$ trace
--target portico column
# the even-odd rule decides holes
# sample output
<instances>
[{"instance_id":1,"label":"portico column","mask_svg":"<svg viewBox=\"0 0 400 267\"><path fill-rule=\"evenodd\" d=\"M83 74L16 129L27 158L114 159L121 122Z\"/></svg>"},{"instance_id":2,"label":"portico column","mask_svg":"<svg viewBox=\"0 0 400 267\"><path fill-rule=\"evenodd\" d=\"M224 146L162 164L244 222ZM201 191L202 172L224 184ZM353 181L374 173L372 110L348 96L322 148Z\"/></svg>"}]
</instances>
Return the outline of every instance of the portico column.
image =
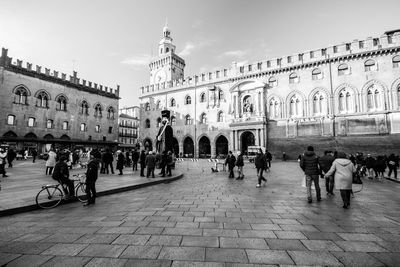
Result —
<instances>
[{"instance_id":1,"label":"portico column","mask_svg":"<svg viewBox=\"0 0 400 267\"><path fill-rule=\"evenodd\" d=\"M230 145L232 150L235 151L236 149L236 144L235 135L236 131L234 129L232 132L232 137L231 141L232 139L231 145Z\"/></svg>"}]
</instances>

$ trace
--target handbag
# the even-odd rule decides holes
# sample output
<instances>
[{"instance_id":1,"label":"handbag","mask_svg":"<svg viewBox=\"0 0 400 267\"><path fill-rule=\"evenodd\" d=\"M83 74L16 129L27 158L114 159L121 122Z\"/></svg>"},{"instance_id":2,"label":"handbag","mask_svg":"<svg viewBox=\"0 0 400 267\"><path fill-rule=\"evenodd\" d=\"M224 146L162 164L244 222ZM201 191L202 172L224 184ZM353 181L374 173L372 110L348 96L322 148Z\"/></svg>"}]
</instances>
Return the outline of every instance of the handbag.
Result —
<instances>
[{"instance_id":1,"label":"handbag","mask_svg":"<svg viewBox=\"0 0 400 267\"><path fill-rule=\"evenodd\" d=\"M356 172L353 173L352 182L354 184L363 184L362 179L361 181L360 175Z\"/></svg>"}]
</instances>

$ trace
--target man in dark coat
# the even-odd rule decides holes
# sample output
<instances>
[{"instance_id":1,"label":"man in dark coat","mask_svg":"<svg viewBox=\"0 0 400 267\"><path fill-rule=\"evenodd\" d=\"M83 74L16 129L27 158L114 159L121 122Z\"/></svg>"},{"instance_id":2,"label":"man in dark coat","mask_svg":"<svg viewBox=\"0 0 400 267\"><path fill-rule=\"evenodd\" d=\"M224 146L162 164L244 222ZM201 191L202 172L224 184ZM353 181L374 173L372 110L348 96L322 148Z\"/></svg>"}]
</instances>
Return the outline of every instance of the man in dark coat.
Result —
<instances>
[{"instance_id":1,"label":"man in dark coat","mask_svg":"<svg viewBox=\"0 0 400 267\"><path fill-rule=\"evenodd\" d=\"M263 172L265 168L266 164L266 160L261 148L259 150L254 160L255 166L257 170L258 184L257 183L256 187L261 187L261 184L263 180L266 184L267 180L263 177Z\"/></svg>"},{"instance_id":2,"label":"man in dark coat","mask_svg":"<svg viewBox=\"0 0 400 267\"><path fill-rule=\"evenodd\" d=\"M374 175L374 171L375 161L376 161L374 157L371 156L371 154L367 154L367 156L365 160L365 166L368 172L368 177L369 179L373 179Z\"/></svg>"},{"instance_id":3,"label":"man in dark coat","mask_svg":"<svg viewBox=\"0 0 400 267\"><path fill-rule=\"evenodd\" d=\"M398 157L397 157L393 154L391 154L387 159L387 165L389 169L388 177L390 178L392 171L394 174L394 179L398 180L397 179L397 169L399 166L399 161Z\"/></svg>"},{"instance_id":4,"label":"man in dark coat","mask_svg":"<svg viewBox=\"0 0 400 267\"><path fill-rule=\"evenodd\" d=\"M105 166L104 167L106 173L109 174L109 166L111 169L111 173L114 174L113 163L112 165L113 159L113 155L109 149L106 149L106 151L103 156L103 162Z\"/></svg>"},{"instance_id":5,"label":"man in dark coat","mask_svg":"<svg viewBox=\"0 0 400 267\"><path fill-rule=\"evenodd\" d=\"M101 155L99 151L95 150L92 150L90 154L90 161L88 162L86 174L86 187L87 203L84 204L84 206L89 206L87 205L95 204L96 195L96 191L95 184L97 180L98 176L98 172Z\"/></svg>"},{"instance_id":6,"label":"man in dark coat","mask_svg":"<svg viewBox=\"0 0 400 267\"><path fill-rule=\"evenodd\" d=\"M235 178L234 175L234 169L236 161L236 159L232 152L233 151L229 151L228 155L225 161L225 165L228 165L229 174L229 178Z\"/></svg>"},{"instance_id":7,"label":"man in dark coat","mask_svg":"<svg viewBox=\"0 0 400 267\"><path fill-rule=\"evenodd\" d=\"M154 170L156 165L156 159L155 155L153 155L152 151L149 151L148 155L146 156L145 163L147 170L147 174L146 176L148 179L151 174L153 179L154 178L155 178L154 174Z\"/></svg>"},{"instance_id":8,"label":"man in dark coat","mask_svg":"<svg viewBox=\"0 0 400 267\"><path fill-rule=\"evenodd\" d=\"M9 149L7 155L7 157L8 167L11 168L13 167L12 163L13 161L16 157L16 153L13 149Z\"/></svg>"},{"instance_id":9,"label":"man in dark coat","mask_svg":"<svg viewBox=\"0 0 400 267\"><path fill-rule=\"evenodd\" d=\"M332 154L333 154L332 151L325 151L323 156L319 159L319 164L323 174L325 174L329 171L331 167L333 162L335 159ZM325 181L326 191L328 195L334 195L333 191L334 185L334 176L325 176ZM321 177L323 177L322 175L321 173Z\"/></svg>"},{"instance_id":10,"label":"man in dark coat","mask_svg":"<svg viewBox=\"0 0 400 267\"><path fill-rule=\"evenodd\" d=\"M302 155L300 163L300 166L304 172L306 177L306 185L307 189L308 203L312 203L311 187L312 183L313 181L316 189L317 201L320 201L321 199L320 189L319 184L319 177L320 173L319 160L318 156L315 154L314 149L312 146L308 146L306 152Z\"/></svg>"},{"instance_id":11,"label":"man in dark coat","mask_svg":"<svg viewBox=\"0 0 400 267\"><path fill-rule=\"evenodd\" d=\"M133 171L135 171L136 170L137 172L137 166L139 159L140 155L136 148L132 151L132 159Z\"/></svg>"},{"instance_id":12,"label":"man in dark coat","mask_svg":"<svg viewBox=\"0 0 400 267\"><path fill-rule=\"evenodd\" d=\"M52 178L55 180L59 181L66 195L70 198L74 197L74 183L73 181L69 179L69 171L67 163L67 159L65 156L61 156L60 159L55 166L53 171ZM68 186L68 192L65 187L65 186Z\"/></svg>"},{"instance_id":13,"label":"man in dark coat","mask_svg":"<svg viewBox=\"0 0 400 267\"><path fill-rule=\"evenodd\" d=\"M119 174L117 175L123 175L124 159L125 161L124 156L123 151L122 153L119 149L117 152L117 158L116 169L119 170Z\"/></svg>"},{"instance_id":14,"label":"man in dark coat","mask_svg":"<svg viewBox=\"0 0 400 267\"><path fill-rule=\"evenodd\" d=\"M236 164L238 171L238 175L237 180L243 180L244 177L243 170L244 163L243 156L240 151L239 153L238 151L238 155L236 160Z\"/></svg>"},{"instance_id":15,"label":"man in dark coat","mask_svg":"<svg viewBox=\"0 0 400 267\"><path fill-rule=\"evenodd\" d=\"M145 177L144 172L144 170L146 166L145 159L146 161L146 154L145 150L142 150L140 156L140 175L141 177Z\"/></svg>"},{"instance_id":16,"label":"man in dark coat","mask_svg":"<svg viewBox=\"0 0 400 267\"><path fill-rule=\"evenodd\" d=\"M266 171L270 169L271 167L272 155L267 149L265 153L265 155L264 153L266 160Z\"/></svg>"},{"instance_id":17,"label":"man in dark coat","mask_svg":"<svg viewBox=\"0 0 400 267\"><path fill-rule=\"evenodd\" d=\"M38 154L37 150L34 148L31 150L31 153L33 161L31 162L35 163L36 159L36 158Z\"/></svg>"}]
</instances>

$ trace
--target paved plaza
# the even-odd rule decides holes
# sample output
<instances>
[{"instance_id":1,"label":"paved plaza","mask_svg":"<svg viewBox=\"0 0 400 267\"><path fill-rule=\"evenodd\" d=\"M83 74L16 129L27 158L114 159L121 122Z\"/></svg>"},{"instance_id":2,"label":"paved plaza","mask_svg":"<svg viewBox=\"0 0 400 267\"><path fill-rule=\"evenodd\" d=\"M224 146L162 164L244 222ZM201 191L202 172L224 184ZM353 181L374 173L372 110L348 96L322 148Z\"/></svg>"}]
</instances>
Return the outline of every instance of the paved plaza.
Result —
<instances>
[{"instance_id":1,"label":"paved plaza","mask_svg":"<svg viewBox=\"0 0 400 267\"><path fill-rule=\"evenodd\" d=\"M204 161L194 162L179 162L176 170L184 173L184 177L176 181L98 198L95 206L84 207L79 203L72 203L49 210L39 210L0 218L0 265L17 266L237 266L400 266L400 184L389 181L365 181L363 190L355 195L348 210L343 209L339 193L332 197L327 197L322 187L323 198L321 202L306 203L305 189L301 185L302 175L297 162L273 162L272 171L266 174L269 183L260 188L256 188L255 168L247 162L244 181L229 179L226 172L210 173L210 163Z\"/></svg>"}]
</instances>

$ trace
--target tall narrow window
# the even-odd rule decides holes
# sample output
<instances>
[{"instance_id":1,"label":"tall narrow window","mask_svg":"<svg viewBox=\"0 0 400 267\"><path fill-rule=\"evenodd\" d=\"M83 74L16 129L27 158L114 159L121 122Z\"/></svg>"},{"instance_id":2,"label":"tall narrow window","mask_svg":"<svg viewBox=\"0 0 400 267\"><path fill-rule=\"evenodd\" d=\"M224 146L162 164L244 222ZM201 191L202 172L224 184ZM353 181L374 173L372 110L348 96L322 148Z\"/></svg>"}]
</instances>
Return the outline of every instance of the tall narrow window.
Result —
<instances>
[{"instance_id":1,"label":"tall narrow window","mask_svg":"<svg viewBox=\"0 0 400 267\"><path fill-rule=\"evenodd\" d=\"M150 128L150 121L151 120L147 119L145 121L145 128Z\"/></svg>"},{"instance_id":2,"label":"tall narrow window","mask_svg":"<svg viewBox=\"0 0 400 267\"><path fill-rule=\"evenodd\" d=\"M148 102L146 103L145 104L145 111L150 111L150 103Z\"/></svg>"},{"instance_id":3,"label":"tall narrow window","mask_svg":"<svg viewBox=\"0 0 400 267\"><path fill-rule=\"evenodd\" d=\"M28 94L26 89L22 87L19 87L19 88L15 90L15 94L14 103L19 104L26 105L27 103L27 96Z\"/></svg>"},{"instance_id":4,"label":"tall narrow window","mask_svg":"<svg viewBox=\"0 0 400 267\"><path fill-rule=\"evenodd\" d=\"M204 113L202 113L200 117L200 123L204 124L207 123L207 115Z\"/></svg>"},{"instance_id":5,"label":"tall narrow window","mask_svg":"<svg viewBox=\"0 0 400 267\"><path fill-rule=\"evenodd\" d=\"M345 88L340 91L338 96L339 98L339 112L341 113L345 113L354 112L354 108L353 101L354 103L353 94Z\"/></svg>"},{"instance_id":6,"label":"tall narrow window","mask_svg":"<svg viewBox=\"0 0 400 267\"><path fill-rule=\"evenodd\" d=\"M51 119L47 120L46 127L48 129L52 129L53 127L53 120L49 120Z\"/></svg>"},{"instance_id":7,"label":"tall narrow window","mask_svg":"<svg viewBox=\"0 0 400 267\"><path fill-rule=\"evenodd\" d=\"M48 104L49 96L44 91L40 92L37 96L37 101L36 106L39 107L48 108Z\"/></svg>"},{"instance_id":8,"label":"tall narrow window","mask_svg":"<svg viewBox=\"0 0 400 267\"><path fill-rule=\"evenodd\" d=\"M35 123L36 122L35 118L31 117L28 119L28 127L32 127L36 126Z\"/></svg>"},{"instance_id":9,"label":"tall narrow window","mask_svg":"<svg viewBox=\"0 0 400 267\"><path fill-rule=\"evenodd\" d=\"M57 108L56 109L60 111L66 111L67 109L67 101L65 96L61 95L59 96L58 96L56 100L57 104Z\"/></svg>"},{"instance_id":10,"label":"tall narrow window","mask_svg":"<svg viewBox=\"0 0 400 267\"><path fill-rule=\"evenodd\" d=\"M15 120L16 122L15 117L14 115L8 115L7 120L7 124L10 125L15 125Z\"/></svg>"},{"instance_id":11,"label":"tall narrow window","mask_svg":"<svg viewBox=\"0 0 400 267\"><path fill-rule=\"evenodd\" d=\"M159 127L161 127L162 121L163 120L159 117L158 117L156 122L156 126Z\"/></svg>"},{"instance_id":12,"label":"tall narrow window","mask_svg":"<svg viewBox=\"0 0 400 267\"><path fill-rule=\"evenodd\" d=\"M302 111L301 102L300 98L296 95L295 95L290 99L289 114L292 117L297 117L302 115Z\"/></svg>"},{"instance_id":13,"label":"tall narrow window","mask_svg":"<svg viewBox=\"0 0 400 267\"><path fill-rule=\"evenodd\" d=\"M62 129L64 130L68 130L68 123L69 125L68 121L64 121L62 125Z\"/></svg>"},{"instance_id":14,"label":"tall narrow window","mask_svg":"<svg viewBox=\"0 0 400 267\"><path fill-rule=\"evenodd\" d=\"M80 126L80 130L81 132L85 132L86 130L86 124L85 123L81 123Z\"/></svg>"},{"instance_id":15,"label":"tall narrow window","mask_svg":"<svg viewBox=\"0 0 400 267\"><path fill-rule=\"evenodd\" d=\"M206 101L206 95L203 91L200 95L200 103L202 103Z\"/></svg>"},{"instance_id":16,"label":"tall narrow window","mask_svg":"<svg viewBox=\"0 0 400 267\"><path fill-rule=\"evenodd\" d=\"M192 121L190 115L186 115L185 118L185 125L191 125L192 123Z\"/></svg>"},{"instance_id":17,"label":"tall narrow window","mask_svg":"<svg viewBox=\"0 0 400 267\"><path fill-rule=\"evenodd\" d=\"M219 122L223 122L223 112L221 111L219 111L217 115L217 121Z\"/></svg>"},{"instance_id":18,"label":"tall narrow window","mask_svg":"<svg viewBox=\"0 0 400 267\"><path fill-rule=\"evenodd\" d=\"M95 131L96 133L100 133L100 129L101 129L100 125L96 125L95 127Z\"/></svg>"},{"instance_id":19,"label":"tall narrow window","mask_svg":"<svg viewBox=\"0 0 400 267\"><path fill-rule=\"evenodd\" d=\"M113 107L109 107L107 110L107 118L110 119L114 119L115 117L115 111Z\"/></svg>"},{"instance_id":20,"label":"tall narrow window","mask_svg":"<svg viewBox=\"0 0 400 267\"><path fill-rule=\"evenodd\" d=\"M224 99L224 94L222 90L219 90L218 93L218 100L220 100L220 101Z\"/></svg>"},{"instance_id":21,"label":"tall narrow window","mask_svg":"<svg viewBox=\"0 0 400 267\"><path fill-rule=\"evenodd\" d=\"M100 104L96 104L95 108L94 109L94 116L97 117L101 118L102 116L102 106Z\"/></svg>"},{"instance_id":22,"label":"tall narrow window","mask_svg":"<svg viewBox=\"0 0 400 267\"><path fill-rule=\"evenodd\" d=\"M89 115L89 105L84 99L81 103L80 109L80 113L85 115Z\"/></svg>"},{"instance_id":23,"label":"tall narrow window","mask_svg":"<svg viewBox=\"0 0 400 267\"><path fill-rule=\"evenodd\" d=\"M190 105L191 103L191 97L190 96L186 96L185 99L185 103L186 105Z\"/></svg>"},{"instance_id":24,"label":"tall narrow window","mask_svg":"<svg viewBox=\"0 0 400 267\"><path fill-rule=\"evenodd\" d=\"M174 98L171 98L170 102L170 106L173 107L177 106L176 105L176 102Z\"/></svg>"}]
</instances>

